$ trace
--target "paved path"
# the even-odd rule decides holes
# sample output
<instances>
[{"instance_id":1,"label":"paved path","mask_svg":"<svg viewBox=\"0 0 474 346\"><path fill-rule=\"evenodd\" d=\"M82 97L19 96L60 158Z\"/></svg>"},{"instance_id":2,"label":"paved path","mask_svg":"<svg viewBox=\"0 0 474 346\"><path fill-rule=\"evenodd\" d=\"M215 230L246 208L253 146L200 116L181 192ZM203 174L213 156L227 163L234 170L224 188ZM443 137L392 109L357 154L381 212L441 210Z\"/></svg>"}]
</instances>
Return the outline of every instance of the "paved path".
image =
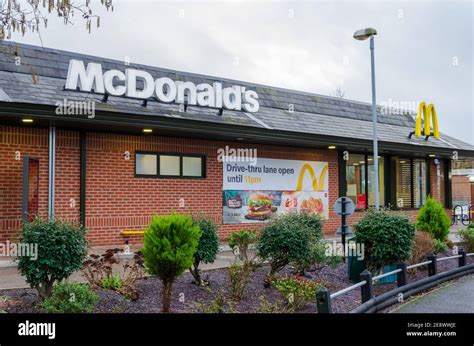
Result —
<instances>
[{"instance_id":1,"label":"paved path","mask_svg":"<svg viewBox=\"0 0 474 346\"><path fill-rule=\"evenodd\" d=\"M474 313L474 275L469 275L446 285L426 295L408 302L397 309L393 313Z\"/></svg>"}]
</instances>

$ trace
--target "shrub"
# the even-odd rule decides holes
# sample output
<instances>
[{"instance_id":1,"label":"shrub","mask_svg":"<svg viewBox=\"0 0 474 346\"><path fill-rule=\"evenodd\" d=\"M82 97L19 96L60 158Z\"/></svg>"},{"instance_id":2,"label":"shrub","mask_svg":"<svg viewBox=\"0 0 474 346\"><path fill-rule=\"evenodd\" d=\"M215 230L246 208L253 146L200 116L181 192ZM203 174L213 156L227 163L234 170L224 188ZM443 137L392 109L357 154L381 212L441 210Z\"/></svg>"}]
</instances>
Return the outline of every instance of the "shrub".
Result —
<instances>
[{"instance_id":1,"label":"shrub","mask_svg":"<svg viewBox=\"0 0 474 346\"><path fill-rule=\"evenodd\" d=\"M439 253L445 251L448 247L446 242L438 239L434 239L435 249L434 253Z\"/></svg>"},{"instance_id":2,"label":"shrub","mask_svg":"<svg viewBox=\"0 0 474 346\"><path fill-rule=\"evenodd\" d=\"M201 233L199 226L193 222L191 216L173 213L165 216L153 216L151 223L144 233L144 246L142 251L146 270L151 274L156 275L163 281L163 291L162 295L163 307L163 312L169 312L171 302L172 286L174 280L193 264L193 258L196 251Z\"/></svg>"},{"instance_id":3,"label":"shrub","mask_svg":"<svg viewBox=\"0 0 474 346\"><path fill-rule=\"evenodd\" d=\"M257 242L257 253L262 260L269 260L271 268L266 280L290 263L306 263L310 262L313 255L313 245L317 243L321 238L322 222L320 217L314 214L302 213L295 212L277 216L272 221L269 225L265 227Z\"/></svg>"},{"instance_id":4,"label":"shrub","mask_svg":"<svg viewBox=\"0 0 474 346\"><path fill-rule=\"evenodd\" d=\"M87 252L86 232L84 227L70 223L63 222L58 220L45 221L38 218L31 222L24 224L20 242L22 245L37 244L37 258L23 256L18 258L18 269L31 287L37 289L41 300L50 296L55 282L68 278L72 273L80 269Z\"/></svg>"},{"instance_id":5,"label":"shrub","mask_svg":"<svg viewBox=\"0 0 474 346\"><path fill-rule=\"evenodd\" d=\"M74 283L64 282L58 284L53 288L51 296L45 299L40 303L40 307L51 313L91 313L93 310L95 305L98 300L98 296L90 289L89 285L81 283Z\"/></svg>"},{"instance_id":6,"label":"shrub","mask_svg":"<svg viewBox=\"0 0 474 346\"><path fill-rule=\"evenodd\" d=\"M474 224L470 224L467 228L459 230L458 234L467 252L474 252Z\"/></svg>"},{"instance_id":7,"label":"shrub","mask_svg":"<svg viewBox=\"0 0 474 346\"><path fill-rule=\"evenodd\" d=\"M247 229L243 229L239 231L232 233L227 239L229 245L233 250L239 260L246 264L250 264L254 263L254 259L251 259L248 250L249 246L257 241L257 235L255 231Z\"/></svg>"},{"instance_id":8,"label":"shrub","mask_svg":"<svg viewBox=\"0 0 474 346\"><path fill-rule=\"evenodd\" d=\"M447 247L450 249L453 249L454 245L454 242L452 240L448 239L445 241Z\"/></svg>"},{"instance_id":9,"label":"shrub","mask_svg":"<svg viewBox=\"0 0 474 346\"><path fill-rule=\"evenodd\" d=\"M216 297L207 302L201 300L196 303L195 302L195 306L200 313L236 313L235 305L233 301L227 298L223 289L220 289Z\"/></svg>"},{"instance_id":10,"label":"shrub","mask_svg":"<svg viewBox=\"0 0 474 346\"><path fill-rule=\"evenodd\" d=\"M296 267L300 274L304 274L305 271L316 272L317 274L324 268L328 266L333 268L343 262L343 256L335 254L328 255L327 248L328 244L321 241L318 241L311 244L311 255L308 259L299 261L296 263Z\"/></svg>"},{"instance_id":11,"label":"shrub","mask_svg":"<svg viewBox=\"0 0 474 346\"><path fill-rule=\"evenodd\" d=\"M425 204L419 211L417 216L417 220L416 224L417 230L424 231L428 232L432 234L434 238L442 242L446 240L450 230L451 221L445 210L443 206L430 197L428 197Z\"/></svg>"},{"instance_id":12,"label":"shrub","mask_svg":"<svg viewBox=\"0 0 474 346\"><path fill-rule=\"evenodd\" d=\"M253 265L247 263L241 264L234 263L228 268L228 272L230 281L230 289L233 300L240 301L244 294L246 289L252 278L253 269Z\"/></svg>"},{"instance_id":13,"label":"shrub","mask_svg":"<svg viewBox=\"0 0 474 346\"><path fill-rule=\"evenodd\" d=\"M284 303L279 300L277 300L273 303L268 300L265 296L261 295L260 297L259 295L259 306L256 312L259 313L289 313L293 312L293 310L289 305Z\"/></svg>"},{"instance_id":14,"label":"shrub","mask_svg":"<svg viewBox=\"0 0 474 346\"><path fill-rule=\"evenodd\" d=\"M119 289L123 287L123 283L121 278L120 275L116 274L112 274L111 276L105 277L102 279L101 283L101 287L105 289Z\"/></svg>"},{"instance_id":15,"label":"shrub","mask_svg":"<svg viewBox=\"0 0 474 346\"><path fill-rule=\"evenodd\" d=\"M410 259L409 263L414 264L426 261L427 256L435 252L435 245L434 240L431 234L427 232L416 231L412 245Z\"/></svg>"},{"instance_id":16,"label":"shrub","mask_svg":"<svg viewBox=\"0 0 474 346\"><path fill-rule=\"evenodd\" d=\"M213 220L203 215L199 215L194 217L192 221L198 225L202 233L193 259L193 265L189 269L194 278L195 284L199 286L203 284L201 276L201 271L199 268L200 263L213 263L218 253L219 244L217 232L219 228Z\"/></svg>"},{"instance_id":17,"label":"shrub","mask_svg":"<svg viewBox=\"0 0 474 346\"><path fill-rule=\"evenodd\" d=\"M357 237L357 241L364 244L365 256L365 261L369 271L379 270L384 266L407 260L409 258L415 231L414 225L408 221L407 216L388 213L383 210L369 209L361 220L355 226Z\"/></svg>"},{"instance_id":18,"label":"shrub","mask_svg":"<svg viewBox=\"0 0 474 346\"><path fill-rule=\"evenodd\" d=\"M273 285L285 298L289 307L294 310L299 310L303 308L310 301L315 301L316 297L316 293L317 289L323 286L322 283L301 277L297 276L284 276L286 277L281 277L274 280Z\"/></svg>"},{"instance_id":19,"label":"shrub","mask_svg":"<svg viewBox=\"0 0 474 346\"><path fill-rule=\"evenodd\" d=\"M135 253L132 260L126 260L119 270L120 274L113 274L113 270L112 265L116 264L120 266L120 262L116 255L121 249L108 249L104 254L100 255L91 254L88 259L84 262L82 270L83 275L93 287L100 287L114 290L119 293L132 300L139 299L138 291L135 286L135 282L140 278L144 277L143 255L139 252Z\"/></svg>"}]
</instances>

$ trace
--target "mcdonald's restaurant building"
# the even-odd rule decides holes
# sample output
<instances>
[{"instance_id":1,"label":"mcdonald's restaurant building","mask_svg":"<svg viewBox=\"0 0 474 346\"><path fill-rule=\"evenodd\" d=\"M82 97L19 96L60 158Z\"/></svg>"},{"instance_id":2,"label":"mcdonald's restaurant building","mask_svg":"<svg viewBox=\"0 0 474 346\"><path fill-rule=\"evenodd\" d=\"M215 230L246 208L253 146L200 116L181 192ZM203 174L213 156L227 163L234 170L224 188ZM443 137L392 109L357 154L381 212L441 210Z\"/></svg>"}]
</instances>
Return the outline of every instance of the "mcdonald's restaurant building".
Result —
<instances>
[{"instance_id":1,"label":"mcdonald's restaurant building","mask_svg":"<svg viewBox=\"0 0 474 346\"><path fill-rule=\"evenodd\" d=\"M36 217L53 217L85 224L92 246L142 242L141 233L153 215L173 212L207 214L218 222L220 239L241 228L261 229L272 216L294 210L318 213L326 220L324 230L329 236L334 234L341 220L332 210L338 196L349 196L354 202L358 211L348 220L353 223L360 219L363 211L375 203L371 105L355 101L164 69L4 41L0 46L0 242L17 239L22 224ZM416 132L416 115L379 107L378 126L379 160L379 203L414 219L429 194L450 209L452 159L474 159L474 147L457 139L438 132L436 116L422 118ZM432 106L425 106L426 114L433 115Z\"/></svg>"}]
</instances>

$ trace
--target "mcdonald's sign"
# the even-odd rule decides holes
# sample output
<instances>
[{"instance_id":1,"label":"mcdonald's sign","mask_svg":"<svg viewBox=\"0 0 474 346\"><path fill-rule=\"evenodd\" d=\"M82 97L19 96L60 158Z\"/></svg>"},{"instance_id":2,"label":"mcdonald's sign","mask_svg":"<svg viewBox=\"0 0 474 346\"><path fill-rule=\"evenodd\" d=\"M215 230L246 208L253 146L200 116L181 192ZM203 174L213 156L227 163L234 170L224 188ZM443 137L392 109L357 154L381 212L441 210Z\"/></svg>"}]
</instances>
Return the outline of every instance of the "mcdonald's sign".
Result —
<instances>
[{"instance_id":1,"label":"mcdonald's sign","mask_svg":"<svg viewBox=\"0 0 474 346\"><path fill-rule=\"evenodd\" d=\"M326 190L325 183L325 176L327 172L328 168L328 167L327 163L322 169L319 178L319 182L317 179L314 171L312 166L308 164L304 164L300 171L298 178L297 184L296 191L302 191L303 185L303 181L305 174L306 171L308 171L310 175L312 184L313 191L324 191Z\"/></svg>"},{"instance_id":2,"label":"mcdonald's sign","mask_svg":"<svg viewBox=\"0 0 474 346\"><path fill-rule=\"evenodd\" d=\"M437 115L435 107L433 104L426 105L425 101L419 104L417 115L416 118L415 131L410 133L409 138L414 134L417 136L422 136L422 122L423 124L423 135L425 136L425 140L428 140L429 137L432 136L437 139L439 139L439 131ZM433 122L433 131L431 132L430 120Z\"/></svg>"}]
</instances>

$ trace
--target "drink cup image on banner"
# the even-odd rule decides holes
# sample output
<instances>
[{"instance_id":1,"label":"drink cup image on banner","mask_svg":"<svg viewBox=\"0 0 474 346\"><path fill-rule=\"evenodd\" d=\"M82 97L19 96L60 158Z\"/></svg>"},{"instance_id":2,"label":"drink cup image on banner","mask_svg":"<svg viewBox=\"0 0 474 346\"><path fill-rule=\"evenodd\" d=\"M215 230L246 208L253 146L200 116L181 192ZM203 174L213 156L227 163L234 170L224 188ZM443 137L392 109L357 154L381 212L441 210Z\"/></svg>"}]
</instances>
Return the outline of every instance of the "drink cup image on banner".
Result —
<instances>
[{"instance_id":1,"label":"drink cup image on banner","mask_svg":"<svg viewBox=\"0 0 474 346\"><path fill-rule=\"evenodd\" d=\"M328 197L328 162L266 159L259 158L256 165L240 162L232 162L232 160L223 160L223 219L225 224L240 223L255 223L268 221L274 215L298 211L319 214L322 218L327 219L329 214Z\"/></svg>"}]
</instances>

